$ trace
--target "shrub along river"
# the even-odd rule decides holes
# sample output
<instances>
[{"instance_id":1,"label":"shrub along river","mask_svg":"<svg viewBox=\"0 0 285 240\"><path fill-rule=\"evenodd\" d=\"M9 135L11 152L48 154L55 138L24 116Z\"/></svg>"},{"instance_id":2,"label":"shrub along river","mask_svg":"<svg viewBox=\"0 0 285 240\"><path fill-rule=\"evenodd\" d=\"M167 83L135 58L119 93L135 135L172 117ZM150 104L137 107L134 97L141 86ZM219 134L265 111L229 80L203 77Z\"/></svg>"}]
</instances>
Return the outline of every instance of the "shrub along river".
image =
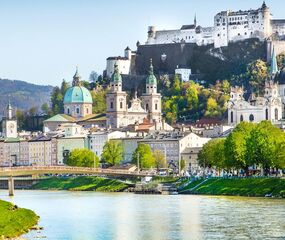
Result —
<instances>
[{"instance_id":1,"label":"shrub along river","mask_svg":"<svg viewBox=\"0 0 285 240\"><path fill-rule=\"evenodd\" d=\"M45 229L38 231L32 231L22 237L26 239L37 239L41 238L62 240L68 239L77 240L91 240L95 239L104 240L114 239L123 240L141 240L152 239L156 240L209 239L285 239L285 199L250 198L240 197L221 197L190 195L138 195L130 193L71 192L67 191L44 191L36 190L32 191L20 190L16 191L14 197L7 197L7 190L0 190L0 198L14 203L21 207L28 208L36 212L40 217L39 225Z\"/></svg>"}]
</instances>

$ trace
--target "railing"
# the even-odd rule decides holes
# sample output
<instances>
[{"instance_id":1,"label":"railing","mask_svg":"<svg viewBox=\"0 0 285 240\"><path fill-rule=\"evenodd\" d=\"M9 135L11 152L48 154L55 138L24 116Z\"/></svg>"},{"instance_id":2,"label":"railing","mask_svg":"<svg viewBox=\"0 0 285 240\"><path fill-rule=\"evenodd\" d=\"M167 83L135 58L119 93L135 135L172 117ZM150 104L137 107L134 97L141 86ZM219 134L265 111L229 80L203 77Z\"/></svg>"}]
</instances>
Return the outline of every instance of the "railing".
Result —
<instances>
[{"instance_id":1,"label":"railing","mask_svg":"<svg viewBox=\"0 0 285 240\"><path fill-rule=\"evenodd\" d=\"M115 174L121 175L148 176L152 176L153 174L149 172L145 171L139 171L141 172L134 171L115 169L90 168L84 167L76 167L56 166L21 166L17 167L1 167L0 170L0 176L2 172L3 173L11 173L11 174L19 172L26 172L24 171L31 172L35 172L39 171L47 173L52 172L59 171L59 172L78 173L84 173L105 174L112 174L117 175Z\"/></svg>"}]
</instances>

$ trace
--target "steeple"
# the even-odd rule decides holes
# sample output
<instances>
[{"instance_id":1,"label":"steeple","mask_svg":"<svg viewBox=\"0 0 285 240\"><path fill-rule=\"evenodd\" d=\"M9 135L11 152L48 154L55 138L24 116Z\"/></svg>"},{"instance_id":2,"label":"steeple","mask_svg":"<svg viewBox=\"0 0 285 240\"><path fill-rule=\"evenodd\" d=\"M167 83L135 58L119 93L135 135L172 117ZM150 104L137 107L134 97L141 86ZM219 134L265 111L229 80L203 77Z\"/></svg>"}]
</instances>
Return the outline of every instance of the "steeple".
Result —
<instances>
[{"instance_id":1,"label":"steeple","mask_svg":"<svg viewBox=\"0 0 285 240\"><path fill-rule=\"evenodd\" d=\"M150 61L149 73L146 80L146 84L153 85L157 85L157 80L154 74L152 60L151 58Z\"/></svg>"},{"instance_id":2,"label":"steeple","mask_svg":"<svg viewBox=\"0 0 285 240\"><path fill-rule=\"evenodd\" d=\"M13 109L10 102L10 98L9 97L8 104L6 110L6 115L7 119L12 119L13 115Z\"/></svg>"},{"instance_id":3,"label":"steeple","mask_svg":"<svg viewBox=\"0 0 285 240\"><path fill-rule=\"evenodd\" d=\"M264 0L261 8L264 9L268 8L267 7L266 3L265 2Z\"/></svg>"},{"instance_id":4,"label":"steeple","mask_svg":"<svg viewBox=\"0 0 285 240\"><path fill-rule=\"evenodd\" d=\"M271 60L270 73L270 77L273 79L277 73L278 71L277 61L275 52L274 45L273 47Z\"/></svg>"},{"instance_id":5,"label":"steeple","mask_svg":"<svg viewBox=\"0 0 285 240\"><path fill-rule=\"evenodd\" d=\"M118 64L116 62L114 65L114 72L111 77L111 83L115 83L122 82L122 78L119 72Z\"/></svg>"},{"instance_id":6,"label":"steeple","mask_svg":"<svg viewBox=\"0 0 285 240\"><path fill-rule=\"evenodd\" d=\"M195 12L194 21L194 25L196 28L197 24L197 21L196 14Z\"/></svg>"},{"instance_id":7,"label":"steeple","mask_svg":"<svg viewBox=\"0 0 285 240\"><path fill-rule=\"evenodd\" d=\"M72 87L73 85L73 87L76 86L80 86L80 78L81 78L78 72L78 65L76 68L76 71L73 77Z\"/></svg>"}]
</instances>

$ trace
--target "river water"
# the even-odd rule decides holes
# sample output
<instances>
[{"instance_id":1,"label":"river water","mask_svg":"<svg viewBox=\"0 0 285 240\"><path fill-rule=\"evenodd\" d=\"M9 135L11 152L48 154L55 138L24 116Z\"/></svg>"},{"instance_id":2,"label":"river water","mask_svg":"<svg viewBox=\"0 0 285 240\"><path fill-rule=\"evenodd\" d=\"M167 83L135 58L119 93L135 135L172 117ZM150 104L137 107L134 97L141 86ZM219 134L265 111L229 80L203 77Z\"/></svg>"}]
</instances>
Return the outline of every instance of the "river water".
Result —
<instances>
[{"instance_id":1,"label":"river water","mask_svg":"<svg viewBox=\"0 0 285 240\"><path fill-rule=\"evenodd\" d=\"M0 190L0 198L14 203L20 206L34 210L41 217L39 225L45 228L41 231L33 231L23 236L28 239L77 240L107 240L111 239L122 240L146 240L150 239L159 240L223 239L285 239L285 200L256 198L199 196L195 195L139 195L128 193L69 192L65 191L16 191L14 197L7 197L8 191Z\"/></svg>"}]
</instances>

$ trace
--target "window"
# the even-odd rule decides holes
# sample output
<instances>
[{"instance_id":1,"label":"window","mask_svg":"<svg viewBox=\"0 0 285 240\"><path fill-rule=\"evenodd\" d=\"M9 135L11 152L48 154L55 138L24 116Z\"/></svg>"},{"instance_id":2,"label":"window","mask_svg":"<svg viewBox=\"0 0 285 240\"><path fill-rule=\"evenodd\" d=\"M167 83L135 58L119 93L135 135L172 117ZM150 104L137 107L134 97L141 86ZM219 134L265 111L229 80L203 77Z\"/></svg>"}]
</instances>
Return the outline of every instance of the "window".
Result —
<instances>
[{"instance_id":1,"label":"window","mask_svg":"<svg viewBox=\"0 0 285 240\"><path fill-rule=\"evenodd\" d=\"M278 110L279 109L275 108L275 120L278 120Z\"/></svg>"},{"instance_id":2,"label":"window","mask_svg":"<svg viewBox=\"0 0 285 240\"><path fill-rule=\"evenodd\" d=\"M149 105L147 103L146 105L146 109L148 112L149 109Z\"/></svg>"},{"instance_id":3,"label":"window","mask_svg":"<svg viewBox=\"0 0 285 240\"><path fill-rule=\"evenodd\" d=\"M231 122L232 124L233 122L233 112L232 110L230 115L232 116L230 116Z\"/></svg>"},{"instance_id":4,"label":"window","mask_svg":"<svg viewBox=\"0 0 285 240\"><path fill-rule=\"evenodd\" d=\"M240 117L240 121L241 123L244 119L243 120L243 115L241 115Z\"/></svg>"},{"instance_id":5,"label":"window","mask_svg":"<svg viewBox=\"0 0 285 240\"><path fill-rule=\"evenodd\" d=\"M80 109L78 108L76 108L76 113L79 114L80 113Z\"/></svg>"},{"instance_id":6,"label":"window","mask_svg":"<svg viewBox=\"0 0 285 240\"><path fill-rule=\"evenodd\" d=\"M250 114L249 119L250 122L253 122L254 120L254 115L252 114Z\"/></svg>"},{"instance_id":7,"label":"window","mask_svg":"<svg viewBox=\"0 0 285 240\"><path fill-rule=\"evenodd\" d=\"M266 109L265 114L265 119L268 120L268 109Z\"/></svg>"},{"instance_id":8,"label":"window","mask_svg":"<svg viewBox=\"0 0 285 240\"><path fill-rule=\"evenodd\" d=\"M122 110L123 106L123 102L120 102L120 107Z\"/></svg>"},{"instance_id":9,"label":"window","mask_svg":"<svg viewBox=\"0 0 285 240\"><path fill-rule=\"evenodd\" d=\"M87 107L86 109L86 113L88 114L89 113L89 109Z\"/></svg>"},{"instance_id":10,"label":"window","mask_svg":"<svg viewBox=\"0 0 285 240\"><path fill-rule=\"evenodd\" d=\"M157 102L155 105L155 110L159 109L158 108Z\"/></svg>"},{"instance_id":11,"label":"window","mask_svg":"<svg viewBox=\"0 0 285 240\"><path fill-rule=\"evenodd\" d=\"M70 113L70 109L68 107L67 109L67 113L69 116Z\"/></svg>"},{"instance_id":12,"label":"window","mask_svg":"<svg viewBox=\"0 0 285 240\"><path fill-rule=\"evenodd\" d=\"M113 102L110 103L110 108L113 109Z\"/></svg>"}]
</instances>

